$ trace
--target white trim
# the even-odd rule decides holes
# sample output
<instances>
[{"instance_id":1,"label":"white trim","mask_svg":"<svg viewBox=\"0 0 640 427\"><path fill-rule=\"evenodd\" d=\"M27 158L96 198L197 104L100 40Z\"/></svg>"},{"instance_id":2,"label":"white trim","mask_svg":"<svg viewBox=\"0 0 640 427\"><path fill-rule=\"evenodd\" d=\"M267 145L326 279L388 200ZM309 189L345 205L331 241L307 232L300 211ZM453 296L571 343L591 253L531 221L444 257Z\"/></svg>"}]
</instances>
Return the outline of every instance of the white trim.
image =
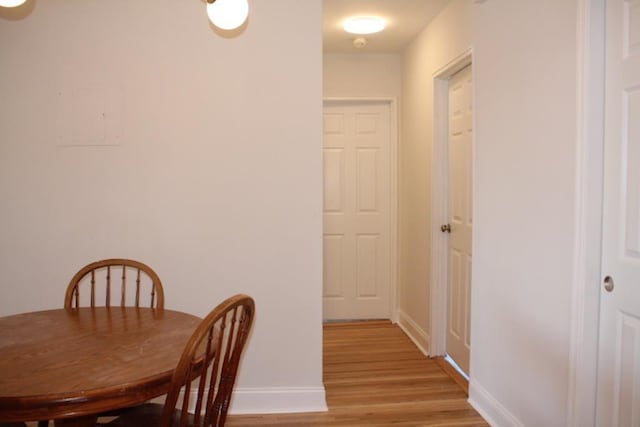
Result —
<instances>
[{"instance_id":1,"label":"white trim","mask_svg":"<svg viewBox=\"0 0 640 427\"><path fill-rule=\"evenodd\" d=\"M524 424L521 422L512 414L495 398L478 383L472 378L469 384L469 397L468 401L473 408L492 426L511 427L524 427Z\"/></svg>"},{"instance_id":2,"label":"white trim","mask_svg":"<svg viewBox=\"0 0 640 427\"><path fill-rule=\"evenodd\" d=\"M447 296L447 240L439 228L441 224L446 223L448 217L447 194L448 190L447 181L447 172L448 98L448 78L468 65L472 64L472 49L468 49L433 74L434 95L433 150L432 175L432 217L431 284L430 288L431 300L431 319L430 344L429 351L432 356L444 356L446 352ZM474 205L475 212L475 195L472 190ZM472 166L475 174L475 159ZM473 150L475 154L475 141Z\"/></svg>"},{"instance_id":3,"label":"white trim","mask_svg":"<svg viewBox=\"0 0 640 427\"><path fill-rule=\"evenodd\" d=\"M437 70L433 73L433 77L441 79L447 79L455 74L459 71L472 63L473 52L471 48L467 48L461 53L456 57L451 60L446 64Z\"/></svg>"},{"instance_id":4,"label":"white trim","mask_svg":"<svg viewBox=\"0 0 640 427\"><path fill-rule=\"evenodd\" d=\"M233 395L233 399L231 403L229 413L232 414L264 414L287 413L314 412L324 412L328 411L325 395L325 387L296 388L284 387L278 388L235 388Z\"/></svg>"},{"instance_id":5,"label":"white trim","mask_svg":"<svg viewBox=\"0 0 640 427\"><path fill-rule=\"evenodd\" d=\"M389 276L390 280L389 287L389 318L394 323L398 322L398 231L399 227L398 218L399 189L398 184L398 152L399 148L398 137L398 118L397 99L393 97L324 97L323 103L379 103L388 103L390 112L390 145L389 149L390 173L390 203L389 220L390 224L389 237Z\"/></svg>"},{"instance_id":6,"label":"white trim","mask_svg":"<svg viewBox=\"0 0 640 427\"><path fill-rule=\"evenodd\" d=\"M577 107L575 230L574 249L575 256L573 270L569 378L567 427L585 427L594 426L597 388L597 363L598 345L602 218L604 100L604 0L580 0L578 4L577 43Z\"/></svg>"},{"instance_id":7,"label":"white trim","mask_svg":"<svg viewBox=\"0 0 640 427\"><path fill-rule=\"evenodd\" d=\"M390 307L391 321L396 324L398 320L398 303L399 299L398 294L398 263L399 257L398 253L399 219L398 211L399 207L399 135L397 100L394 98L390 100L390 134L391 139L390 156L390 186L392 193L390 204L390 221L391 225L389 245L390 253Z\"/></svg>"},{"instance_id":8,"label":"white trim","mask_svg":"<svg viewBox=\"0 0 640 427\"><path fill-rule=\"evenodd\" d=\"M287 387L265 388L248 388L236 387L233 392L228 414L266 414L289 413L318 412L328 412L324 387ZM188 411L194 414L197 398L197 389L191 388ZM164 404L165 395L150 401L154 403ZM182 391L178 399L178 408L183 400L183 392Z\"/></svg>"},{"instance_id":9,"label":"white trim","mask_svg":"<svg viewBox=\"0 0 640 427\"><path fill-rule=\"evenodd\" d=\"M427 333L421 329L419 325L410 317L405 314L402 310L398 310L398 325L425 356L429 356L430 339Z\"/></svg>"}]
</instances>

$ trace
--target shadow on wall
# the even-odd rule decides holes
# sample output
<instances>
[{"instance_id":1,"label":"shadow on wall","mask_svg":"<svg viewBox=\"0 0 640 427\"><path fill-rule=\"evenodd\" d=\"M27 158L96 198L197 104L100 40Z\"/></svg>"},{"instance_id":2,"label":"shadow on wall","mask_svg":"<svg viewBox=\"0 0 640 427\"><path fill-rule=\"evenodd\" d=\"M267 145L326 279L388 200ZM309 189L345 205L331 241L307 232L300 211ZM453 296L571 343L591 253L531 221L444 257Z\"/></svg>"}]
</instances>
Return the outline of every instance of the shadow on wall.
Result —
<instances>
[{"instance_id":1,"label":"shadow on wall","mask_svg":"<svg viewBox=\"0 0 640 427\"><path fill-rule=\"evenodd\" d=\"M214 33L220 37L227 39L232 39L238 37L244 33L249 24L251 16L249 16L243 24L239 27L235 29L229 30L221 29L217 27L209 20L209 25L211 29Z\"/></svg>"}]
</instances>

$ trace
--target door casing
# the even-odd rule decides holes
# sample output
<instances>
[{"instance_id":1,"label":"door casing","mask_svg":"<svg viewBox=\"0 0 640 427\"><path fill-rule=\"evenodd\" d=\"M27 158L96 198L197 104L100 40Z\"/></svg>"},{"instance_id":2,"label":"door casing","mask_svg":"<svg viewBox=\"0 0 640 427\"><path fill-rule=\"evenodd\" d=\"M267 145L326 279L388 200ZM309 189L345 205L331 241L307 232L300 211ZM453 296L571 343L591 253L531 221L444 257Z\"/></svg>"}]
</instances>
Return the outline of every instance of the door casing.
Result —
<instances>
[{"instance_id":1,"label":"door casing","mask_svg":"<svg viewBox=\"0 0 640 427\"><path fill-rule=\"evenodd\" d=\"M597 367L602 243L602 207L604 128L605 0L580 0L577 5L576 122L576 195L575 206L574 273L572 291L569 368L568 412L567 425L571 427L594 426L597 389Z\"/></svg>"},{"instance_id":2,"label":"door casing","mask_svg":"<svg viewBox=\"0 0 640 427\"><path fill-rule=\"evenodd\" d=\"M432 267L430 292L431 296L431 322L429 354L433 356L444 356L446 352L447 306L447 284L448 280L447 261L447 239L439 228L441 224L446 224L448 220L448 111L449 86L448 80L451 76L472 63L472 50L468 49L443 67L436 71L433 76L434 90L434 125L432 179L432 222L431 226L432 238L431 263ZM475 181L475 136L474 136L472 160L472 189ZM476 202L475 191L472 190L472 212L476 213ZM471 311L473 304L473 296L471 302ZM475 113L473 119L475 129ZM471 283L474 283L472 274ZM472 236L472 242L476 241Z\"/></svg>"}]
</instances>

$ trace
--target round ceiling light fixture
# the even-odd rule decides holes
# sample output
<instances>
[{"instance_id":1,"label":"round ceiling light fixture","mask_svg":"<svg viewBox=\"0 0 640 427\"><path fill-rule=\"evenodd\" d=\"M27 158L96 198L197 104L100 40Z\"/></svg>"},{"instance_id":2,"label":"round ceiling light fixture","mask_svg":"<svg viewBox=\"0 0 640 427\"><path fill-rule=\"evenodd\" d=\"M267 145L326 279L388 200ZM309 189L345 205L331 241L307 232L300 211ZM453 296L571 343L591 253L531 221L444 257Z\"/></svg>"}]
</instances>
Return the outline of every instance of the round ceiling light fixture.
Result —
<instances>
[{"instance_id":1,"label":"round ceiling light fixture","mask_svg":"<svg viewBox=\"0 0 640 427\"><path fill-rule=\"evenodd\" d=\"M241 26L246 20L248 16L249 9L248 0L207 0L207 13L210 20L215 26L224 30L232 30Z\"/></svg>"},{"instance_id":2,"label":"round ceiling light fixture","mask_svg":"<svg viewBox=\"0 0 640 427\"><path fill-rule=\"evenodd\" d=\"M384 19L377 17L354 17L350 18L344 22L343 27L346 32L353 34L371 34L376 33L382 31L385 27L386 23Z\"/></svg>"},{"instance_id":3,"label":"round ceiling light fixture","mask_svg":"<svg viewBox=\"0 0 640 427\"><path fill-rule=\"evenodd\" d=\"M27 0L0 0L0 7L9 7L7 8L16 7L22 5Z\"/></svg>"}]
</instances>

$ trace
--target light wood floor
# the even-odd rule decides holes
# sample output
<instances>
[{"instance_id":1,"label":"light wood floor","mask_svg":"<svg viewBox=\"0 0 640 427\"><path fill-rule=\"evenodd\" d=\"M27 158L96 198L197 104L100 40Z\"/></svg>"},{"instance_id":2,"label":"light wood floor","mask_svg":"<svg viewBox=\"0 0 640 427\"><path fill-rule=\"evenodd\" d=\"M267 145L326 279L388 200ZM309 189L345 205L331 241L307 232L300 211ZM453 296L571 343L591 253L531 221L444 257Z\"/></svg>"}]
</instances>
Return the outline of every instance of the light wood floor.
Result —
<instances>
[{"instance_id":1,"label":"light wood floor","mask_svg":"<svg viewBox=\"0 0 640 427\"><path fill-rule=\"evenodd\" d=\"M236 416L228 416L227 427L264 426L346 426L353 427L376 426L489 426L466 401L467 397L463 389L445 373L436 361L426 358L397 326L387 322L363 322L359 323L331 324L324 325L324 381L329 411L325 413Z\"/></svg>"}]
</instances>

